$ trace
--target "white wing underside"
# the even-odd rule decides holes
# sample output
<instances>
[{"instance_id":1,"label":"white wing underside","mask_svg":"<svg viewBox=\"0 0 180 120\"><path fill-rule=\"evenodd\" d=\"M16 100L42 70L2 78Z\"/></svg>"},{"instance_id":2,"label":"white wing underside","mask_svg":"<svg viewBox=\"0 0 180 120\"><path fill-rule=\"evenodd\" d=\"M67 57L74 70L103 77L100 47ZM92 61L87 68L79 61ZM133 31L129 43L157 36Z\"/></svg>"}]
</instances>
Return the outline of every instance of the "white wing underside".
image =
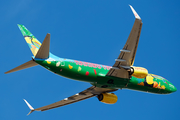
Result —
<instances>
[{"instance_id":1,"label":"white wing underside","mask_svg":"<svg viewBox=\"0 0 180 120\"><path fill-rule=\"evenodd\" d=\"M133 6L130 6L134 14L136 19L135 20L133 27L127 40L126 43L121 51L117 59L115 59L115 64L113 66L106 75L109 76L119 77L122 78L126 78L128 79L130 77L128 71L124 68L130 68L134 63L136 53L139 41L142 25L142 21L138 14L136 12L132 7Z\"/></svg>"}]
</instances>

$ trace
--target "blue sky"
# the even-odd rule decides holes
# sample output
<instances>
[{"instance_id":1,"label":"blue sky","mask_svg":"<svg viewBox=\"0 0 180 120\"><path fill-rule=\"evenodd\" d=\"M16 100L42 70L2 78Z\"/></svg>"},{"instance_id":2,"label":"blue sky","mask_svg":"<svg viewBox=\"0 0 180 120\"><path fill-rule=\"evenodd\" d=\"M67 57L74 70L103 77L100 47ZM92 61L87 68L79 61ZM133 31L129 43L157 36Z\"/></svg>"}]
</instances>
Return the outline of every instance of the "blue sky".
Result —
<instances>
[{"instance_id":1,"label":"blue sky","mask_svg":"<svg viewBox=\"0 0 180 120\"><path fill-rule=\"evenodd\" d=\"M160 119L164 120L169 119L175 120L179 118L180 100L179 60L180 30L180 14L179 1L159 0L153 0L149 1L141 0L136 1L132 0L123 1L115 0L60 0L56 1L32 0L9 0L0 2L1 19L0 20L1 26L0 30L1 34L1 41L0 48L1 52L0 87L1 88L0 95L1 96L0 103L0 120L26 120L73 119L77 120L84 119L89 120L93 119L97 120L108 119L116 120L123 119L129 120L136 119L141 120ZM150 73L156 74L164 77L174 84L179 89L175 93L168 95L162 95L150 94L129 90L120 90L114 93L119 97L117 104L111 105L107 105L98 101L96 97L66 106L42 112L35 112L28 116L25 115L30 111L23 100L24 98L35 108L50 104L65 98L83 90L91 86L90 84L72 80L58 76L50 72L39 66L9 74L4 74L4 72L30 60L32 54L16 24L24 24L34 35L38 40L42 42L48 32L51 34L51 46L50 51L54 54L60 57L67 58L112 66L121 51L119 51L124 45L132 28L135 18L128 5L129 3L133 6L142 19L143 25L140 39L134 66L141 66L147 68Z\"/></svg>"}]
</instances>

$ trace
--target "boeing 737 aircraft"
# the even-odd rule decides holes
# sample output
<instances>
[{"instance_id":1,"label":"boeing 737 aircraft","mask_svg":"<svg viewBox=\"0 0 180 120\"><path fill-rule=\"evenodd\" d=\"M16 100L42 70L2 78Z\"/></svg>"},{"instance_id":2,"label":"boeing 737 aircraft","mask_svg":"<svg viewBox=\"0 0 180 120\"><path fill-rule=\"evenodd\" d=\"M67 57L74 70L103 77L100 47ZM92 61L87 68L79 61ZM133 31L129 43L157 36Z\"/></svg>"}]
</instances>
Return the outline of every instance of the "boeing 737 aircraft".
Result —
<instances>
[{"instance_id":1,"label":"boeing 737 aircraft","mask_svg":"<svg viewBox=\"0 0 180 120\"><path fill-rule=\"evenodd\" d=\"M137 49L141 31L142 25L142 21L140 17L133 8L131 5L130 7L135 17L135 21L129 36L125 45L120 51L120 53L112 67L110 66L103 65L86 62L75 60L60 58L56 56L49 52L50 48L50 34L48 33L45 38L42 44L37 40L25 26L17 24L33 54L32 60L29 61L9 71L5 72L6 74L38 65L39 65L56 74L62 76L72 79L76 80L90 83L92 86L81 92L69 97L62 100L49 105L34 109L24 98L24 100L28 106L31 110L28 115L34 111L43 111L63 106L83 100L96 96L97 96L98 100L104 103L113 104L117 102L117 96L113 92L119 89L129 89L159 94L167 94L177 91L176 87L170 82L164 78L160 76L152 74L149 74L147 69L142 67L137 67L133 66Z\"/></svg>"}]
</instances>

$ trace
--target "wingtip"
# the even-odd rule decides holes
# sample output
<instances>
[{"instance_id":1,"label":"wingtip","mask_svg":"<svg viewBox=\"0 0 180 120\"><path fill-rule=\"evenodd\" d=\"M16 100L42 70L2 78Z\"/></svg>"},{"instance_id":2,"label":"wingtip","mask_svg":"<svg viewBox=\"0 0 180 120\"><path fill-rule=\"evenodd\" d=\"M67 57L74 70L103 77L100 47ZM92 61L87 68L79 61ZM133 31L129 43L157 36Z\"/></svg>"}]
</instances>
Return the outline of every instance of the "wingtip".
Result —
<instances>
[{"instance_id":1,"label":"wingtip","mask_svg":"<svg viewBox=\"0 0 180 120\"><path fill-rule=\"evenodd\" d=\"M129 5L136 19L142 20L141 19L140 17L131 5Z\"/></svg>"},{"instance_id":2,"label":"wingtip","mask_svg":"<svg viewBox=\"0 0 180 120\"><path fill-rule=\"evenodd\" d=\"M25 99L23 99L27 105L31 110L35 110L34 109Z\"/></svg>"},{"instance_id":3,"label":"wingtip","mask_svg":"<svg viewBox=\"0 0 180 120\"><path fill-rule=\"evenodd\" d=\"M33 110L31 110L27 115L27 116L31 114L31 113L35 111Z\"/></svg>"},{"instance_id":4,"label":"wingtip","mask_svg":"<svg viewBox=\"0 0 180 120\"><path fill-rule=\"evenodd\" d=\"M24 99L23 99L27 105L31 110L27 115L30 115L34 110L34 108Z\"/></svg>"}]
</instances>

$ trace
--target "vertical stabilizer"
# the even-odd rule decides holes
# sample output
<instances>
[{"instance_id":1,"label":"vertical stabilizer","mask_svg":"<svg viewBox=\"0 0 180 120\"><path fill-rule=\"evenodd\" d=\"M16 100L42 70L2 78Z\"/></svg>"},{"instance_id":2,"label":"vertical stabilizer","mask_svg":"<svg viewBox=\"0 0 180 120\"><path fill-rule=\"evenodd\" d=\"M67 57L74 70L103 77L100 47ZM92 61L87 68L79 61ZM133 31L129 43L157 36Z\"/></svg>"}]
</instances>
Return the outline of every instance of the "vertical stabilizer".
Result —
<instances>
[{"instance_id":1,"label":"vertical stabilizer","mask_svg":"<svg viewBox=\"0 0 180 120\"><path fill-rule=\"evenodd\" d=\"M50 45L49 47L50 43L50 34L48 33L45 38L42 44L38 41L32 33L23 25L18 24L18 26L24 37L34 56L35 56L35 58L45 59L49 57L49 51Z\"/></svg>"},{"instance_id":2,"label":"vertical stabilizer","mask_svg":"<svg viewBox=\"0 0 180 120\"><path fill-rule=\"evenodd\" d=\"M18 24L18 26L25 39L27 43L30 48L30 49L35 57L37 53L37 52L39 49L41 45L41 43L34 37L36 36L32 36L34 35L23 25Z\"/></svg>"}]
</instances>

